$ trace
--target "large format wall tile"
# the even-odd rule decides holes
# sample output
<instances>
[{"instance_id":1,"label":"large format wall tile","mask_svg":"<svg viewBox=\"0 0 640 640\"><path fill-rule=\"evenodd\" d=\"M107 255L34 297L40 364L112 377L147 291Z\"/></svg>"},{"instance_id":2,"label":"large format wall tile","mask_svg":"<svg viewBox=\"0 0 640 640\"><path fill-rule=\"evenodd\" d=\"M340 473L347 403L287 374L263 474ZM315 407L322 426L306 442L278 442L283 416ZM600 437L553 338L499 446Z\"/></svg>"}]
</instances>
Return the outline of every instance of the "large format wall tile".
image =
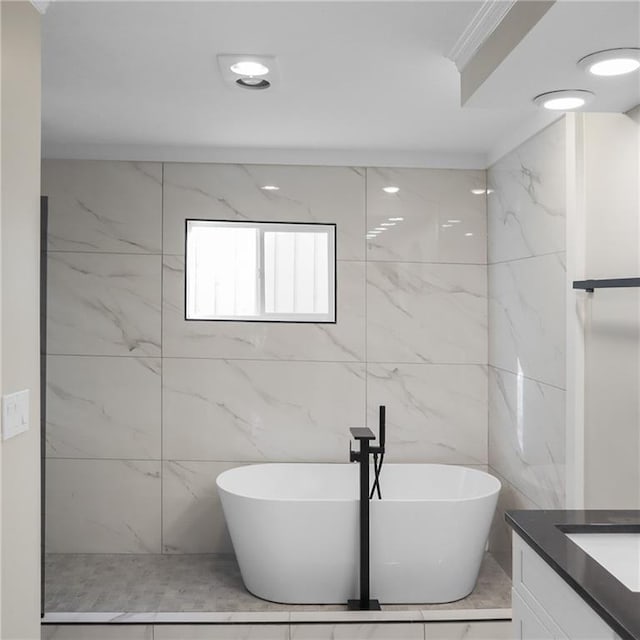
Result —
<instances>
[{"instance_id":1,"label":"large format wall tile","mask_svg":"<svg viewBox=\"0 0 640 640\"><path fill-rule=\"evenodd\" d=\"M161 500L160 462L142 461L48 459L47 464L47 523L46 532L48 553L159 553L161 534Z\"/></svg>"},{"instance_id":2,"label":"large format wall tile","mask_svg":"<svg viewBox=\"0 0 640 640\"><path fill-rule=\"evenodd\" d=\"M378 624L366 623L350 624L292 624L290 631L291 640L398 640L424 640L424 625L420 623L382 623Z\"/></svg>"},{"instance_id":3,"label":"large format wall tile","mask_svg":"<svg viewBox=\"0 0 640 640\"><path fill-rule=\"evenodd\" d=\"M387 427L387 446L386 459L395 462L425 462L467 464L487 464L487 433L486 426L487 404L487 367L478 365L369 364L367 370L368 424L377 431L379 405L386 405Z\"/></svg>"},{"instance_id":4,"label":"large format wall tile","mask_svg":"<svg viewBox=\"0 0 640 640\"><path fill-rule=\"evenodd\" d=\"M169 461L163 463L163 553L232 553L233 549L226 525L216 485L216 477L225 470L238 466L238 463L197 461Z\"/></svg>"},{"instance_id":5,"label":"large format wall tile","mask_svg":"<svg viewBox=\"0 0 640 640\"><path fill-rule=\"evenodd\" d=\"M134 625L128 625L116 624L106 625L92 624L88 625L76 624L71 624L67 625L43 625L42 628L41 640L154 640L153 626L140 624Z\"/></svg>"},{"instance_id":6,"label":"large format wall tile","mask_svg":"<svg viewBox=\"0 0 640 640\"><path fill-rule=\"evenodd\" d=\"M486 267L478 265L444 265L379 262L367 264L367 360L375 362L487 363L487 332Z\"/></svg>"},{"instance_id":7,"label":"large format wall tile","mask_svg":"<svg viewBox=\"0 0 640 640\"><path fill-rule=\"evenodd\" d=\"M161 258L157 256L72 253L49 253L48 268L47 346L49 354L104 355L160 355L161 301Z\"/></svg>"},{"instance_id":8,"label":"large format wall tile","mask_svg":"<svg viewBox=\"0 0 640 640\"><path fill-rule=\"evenodd\" d=\"M423 169L367 169L367 230L372 230L382 223L388 223L390 218L404 218L368 243L368 260L450 263L486 264L486 203L484 195L474 195L471 189L485 189L485 171L475 171ZM393 195L382 191L385 186L397 186L400 190Z\"/></svg>"},{"instance_id":9,"label":"large format wall tile","mask_svg":"<svg viewBox=\"0 0 640 640\"><path fill-rule=\"evenodd\" d=\"M182 255L184 251L186 218L227 220L337 223L337 258L343 260L363 260L365 250L364 170L346 167L318 167L261 165L188 164L166 164L164 174L164 195L163 250L165 254ZM279 191L266 191L260 188L266 185L279 186Z\"/></svg>"},{"instance_id":10,"label":"large format wall tile","mask_svg":"<svg viewBox=\"0 0 640 640\"><path fill-rule=\"evenodd\" d=\"M565 391L490 366L489 385L489 464L522 492L543 508L563 508L565 501Z\"/></svg>"},{"instance_id":11,"label":"large format wall tile","mask_svg":"<svg viewBox=\"0 0 640 640\"><path fill-rule=\"evenodd\" d=\"M166 459L187 460L284 461L336 461L346 459L348 448L348 427L365 423L365 365L313 362L241 361L167 358L163 364L164 455Z\"/></svg>"},{"instance_id":12,"label":"large format wall tile","mask_svg":"<svg viewBox=\"0 0 640 640\"><path fill-rule=\"evenodd\" d=\"M489 263L499 262L562 251L565 249L566 176L565 157L565 122L564 117L504 157L488 170L488 186L493 192L488 195Z\"/></svg>"},{"instance_id":13,"label":"large format wall tile","mask_svg":"<svg viewBox=\"0 0 640 640\"><path fill-rule=\"evenodd\" d=\"M162 163L143 163L98 161L56 160L43 162L42 181L42 194L48 196L48 250L138 253L161 253L162 211Z\"/></svg>"},{"instance_id":14,"label":"large format wall tile","mask_svg":"<svg viewBox=\"0 0 640 640\"><path fill-rule=\"evenodd\" d=\"M364 361L365 339L365 264L358 262L337 262L337 324L297 323L184 321L184 259L180 256L169 256L164 258L163 337L163 355L171 357L202 357L217 358L311 360L340 361Z\"/></svg>"},{"instance_id":15,"label":"large format wall tile","mask_svg":"<svg viewBox=\"0 0 640 640\"><path fill-rule=\"evenodd\" d=\"M137 459L161 459L161 389L160 360L155 358L97 357L85 356L49 356L47 362L47 453L49 457Z\"/></svg>"},{"instance_id":16,"label":"large format wall tile","mask_svg":"<svg viewBox=\"0 0 640 640\"><path fill-rule=\"evenodd\" d=\"M195 625L154 625L154 640L289 640L289 625L271 624L235 624L229 625L221 624L211 625L201 624Z\"/></svg>"},{"instance_id":17,"label":"large format wall tile","mask_svg":"<svg viewBox=\"0 0 640 640\"><path fill-rule=\"evenodd\" d=\"M567 285L564 253L543 256L489 266L489 364L499 368L565 389L565 300Z\"/></svg>"}]
</instances>

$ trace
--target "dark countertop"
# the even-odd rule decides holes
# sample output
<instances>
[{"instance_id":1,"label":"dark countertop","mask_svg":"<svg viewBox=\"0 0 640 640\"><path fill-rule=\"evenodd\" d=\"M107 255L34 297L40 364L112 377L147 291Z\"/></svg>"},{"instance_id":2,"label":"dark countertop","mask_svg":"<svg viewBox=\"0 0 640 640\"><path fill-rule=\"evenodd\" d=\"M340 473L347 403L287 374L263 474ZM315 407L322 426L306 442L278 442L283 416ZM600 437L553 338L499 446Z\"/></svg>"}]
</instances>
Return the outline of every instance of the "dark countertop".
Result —
<instances>
[{"instance_id":1,"label":"dark countertop","mask_svg":"<svg viewBox=\"0 0 640 640\"><path fill-rule=\"evenodd\" d=\"M506 512L505 517L507 522L521 538L531 546L547 564L551 566L623 640L640 640L640 592L631 591L564 534L567 533L640 533L640 510L521 510Z\"/></svg>"}]
</instances>

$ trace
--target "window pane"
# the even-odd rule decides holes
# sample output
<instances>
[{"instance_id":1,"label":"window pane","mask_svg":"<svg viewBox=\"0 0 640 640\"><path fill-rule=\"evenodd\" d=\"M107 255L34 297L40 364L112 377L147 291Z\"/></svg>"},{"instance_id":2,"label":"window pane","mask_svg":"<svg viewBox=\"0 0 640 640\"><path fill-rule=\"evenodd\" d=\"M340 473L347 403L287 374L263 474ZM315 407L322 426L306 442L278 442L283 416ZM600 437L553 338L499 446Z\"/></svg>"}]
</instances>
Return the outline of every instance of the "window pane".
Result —
<instances>
[{"instance_id":1,"label":"window pane","mask_svg":"<svg viewBox=\"0 0 640 640\"><path fill-rule=\"evenodd\" d=\"M257 264L258 230L250 227L205 226L194 224L189 231L188 282L190 317L233 316L252 316L258 313L256 276Z\"/></svg>"},{"instance_id":2,"label":"window pane","mask_svg":"<svg viewBox=\"0 0 640 640\"><path fill-rule=\"evenodd\" d=\"M295 232L291 231L271 232L264 233L264 259L265 312L270 313L292 313L309 314L329 313L329 271L328 238L327 232Z\"/></svg>"}]
</instances>

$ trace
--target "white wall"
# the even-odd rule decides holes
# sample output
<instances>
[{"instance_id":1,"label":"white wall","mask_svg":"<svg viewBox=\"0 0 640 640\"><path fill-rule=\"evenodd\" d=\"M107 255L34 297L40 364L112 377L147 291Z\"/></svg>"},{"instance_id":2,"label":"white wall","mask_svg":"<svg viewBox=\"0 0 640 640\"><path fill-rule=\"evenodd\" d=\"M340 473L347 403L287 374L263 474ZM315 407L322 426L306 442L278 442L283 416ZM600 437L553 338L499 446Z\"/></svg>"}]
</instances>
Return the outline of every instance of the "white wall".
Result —
<instances>
[{"instance_id":1,"label":"white wall","mask_svg":"<svg viewBox=\"0 0 640 640\"><path fill-rule=\"evenodd\" d=\"M639 394L640 384L640 289L597 289L593 294L577 293L584 301L585 370L584 393L585 402L584 451L585 508L640 508L640 462L639 458L640 420ZM584 200L583 206L585 275L590 278L637 277L640 273L640 207L639 182L640 127L637 120L625 114L583 114L578 151L582 155Z\"/></svg>"},{"instance_id":2,"label":"white wall","mask_svg":"<svg viewBox=\"0 0 640 640\"><path fill-rule=\"evenodd\" d=\"M2 592L0 637L10 640L39 638L40 590L40 509L39 346L40 160L40 16L29 2L1 2L2 21L1 171L2 187L0 224L2 257L1 376L3 394L29 388L31 395L29 431L2 443L2 509L1 572Z\"/></svg>"},{"instance_id":3,"label":"white wall","mask_svg":"<svg viewBox=\"0 0 640 640\"><path fill-rule=\"evenodd\" d=\"M105 162L47 160L43 166L43 193L49 195L48 420L48 549L60 552L227 552L231 550L215 489L215 475L232 466L263 461L347 461L349 426L377 422L377 404L388 405L388 461L427 461L483 466L487 464L487 390L486 215L484 198L470 192L485 185L485 171L389 169L334 167ZM184 218L337 222L338 323L334 325L275 323L184 322ZM390 217L405 218L376 241L367 243L364 232ZM388 184L401 188L396 196L381 191ZM263 184L279 185L277 193L260 190Z\"/></svg>"}]
</instances>

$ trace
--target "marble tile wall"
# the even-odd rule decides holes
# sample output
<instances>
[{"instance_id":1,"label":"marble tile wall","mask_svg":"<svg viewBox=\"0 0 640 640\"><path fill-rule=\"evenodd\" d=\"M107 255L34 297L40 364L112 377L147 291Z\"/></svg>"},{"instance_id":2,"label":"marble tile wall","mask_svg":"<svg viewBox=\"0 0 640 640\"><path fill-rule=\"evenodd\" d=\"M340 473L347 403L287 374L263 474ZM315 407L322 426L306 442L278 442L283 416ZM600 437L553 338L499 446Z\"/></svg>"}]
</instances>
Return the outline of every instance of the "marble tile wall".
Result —
<instances>
[{"instance_id":1,"label":"marble tile wall","mask_svg":"<svg viewBox=\"0 0 640 640\"><path fill-rule=\"evenodd\" d=\"M566 207L565 162L565 120L560 119L491 166L487 173L489 330L489 468L502 480L503 488L491 538L491 548L506 567L510 564L510 536L503 519L504 510L518 508L562 508L565 503L565 306L567 287L565 261L565 211Z\"/></svg>"},{"instance_id":2,"label":"marble tile wall","mask_svg":"<svg viewBox=\"0 0 640 640\"><path fill-rule=\"evenodd\" d=\"M485 187L485 171L71 161L50 160L43 165L43 194L49 196L49 239L47 427L47 547L50 552L225 553L232 551L215 488L216 475L232 466L263 461L347 461L349 425L376 424L378 403L388 405L388 460L483 465L488 464L487 225L485 197L471 192ZM236 220L337 222L338 323L318 324L185 322L183 318L184 222L186 217ZM368 243L365 232L392 218L402 218ZM280 191L262 191L263 184L276 184ZM400 188L394 195L382 191L385 185Z\"/></svg>"}]
</instances>

